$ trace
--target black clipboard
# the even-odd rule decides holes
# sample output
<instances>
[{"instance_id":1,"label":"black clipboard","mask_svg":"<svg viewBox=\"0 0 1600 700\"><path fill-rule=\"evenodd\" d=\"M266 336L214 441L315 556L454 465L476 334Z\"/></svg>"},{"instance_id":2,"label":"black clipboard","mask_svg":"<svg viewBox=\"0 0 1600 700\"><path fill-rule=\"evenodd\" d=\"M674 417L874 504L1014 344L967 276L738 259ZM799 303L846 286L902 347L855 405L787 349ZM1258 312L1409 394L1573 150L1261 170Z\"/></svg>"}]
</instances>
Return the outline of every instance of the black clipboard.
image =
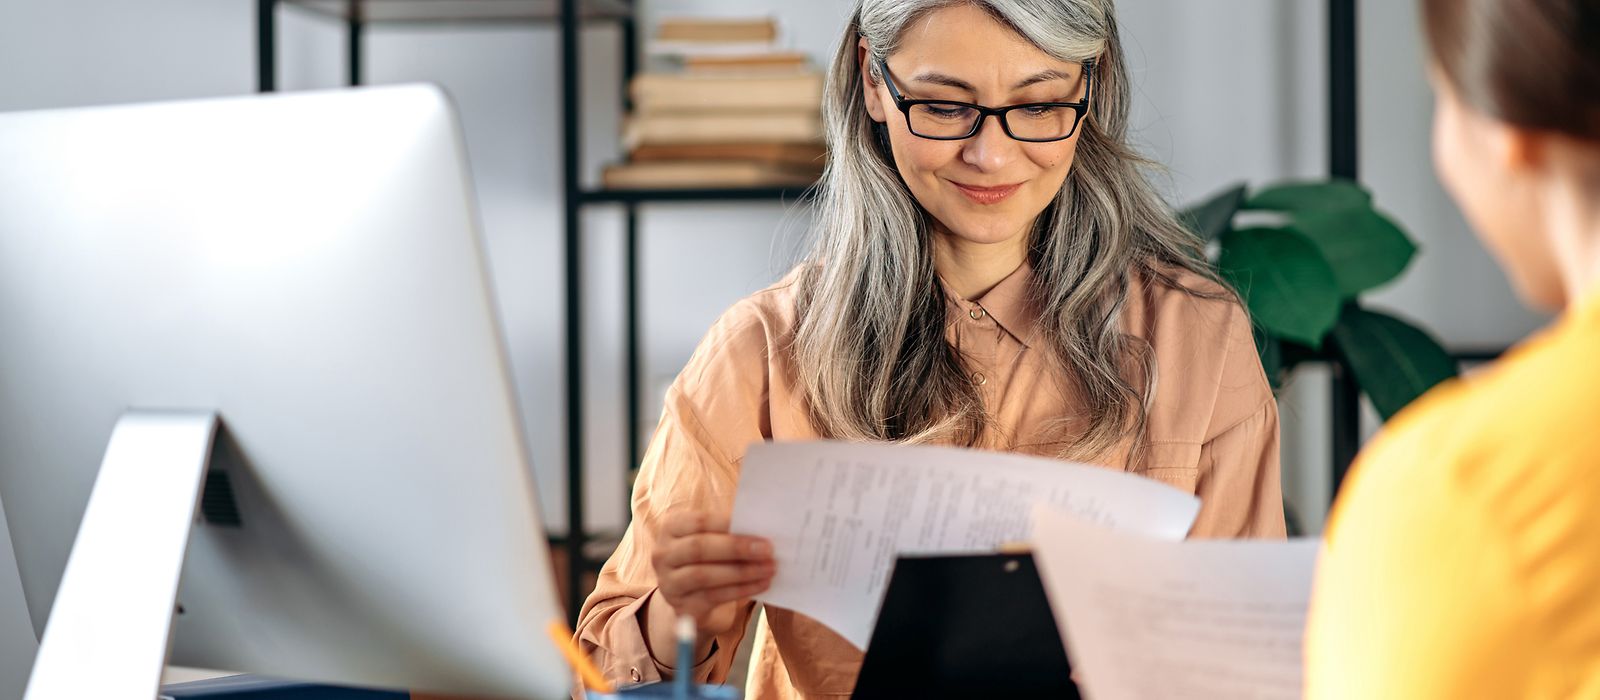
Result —
<instances>
[{"instance_id":1,"label":"black clipboard","mask_svg":"<svg viewBox=\"0 0 1600 700\"><path fill-rule=\"evenodd\" d=\"M896 563L852 698L858 700L914 698L972 698L983 697L1080 699L1079 691L1071 679L1067 656L1031 554L1010 554L900 557Z\"/></svg>"}]
</instances>

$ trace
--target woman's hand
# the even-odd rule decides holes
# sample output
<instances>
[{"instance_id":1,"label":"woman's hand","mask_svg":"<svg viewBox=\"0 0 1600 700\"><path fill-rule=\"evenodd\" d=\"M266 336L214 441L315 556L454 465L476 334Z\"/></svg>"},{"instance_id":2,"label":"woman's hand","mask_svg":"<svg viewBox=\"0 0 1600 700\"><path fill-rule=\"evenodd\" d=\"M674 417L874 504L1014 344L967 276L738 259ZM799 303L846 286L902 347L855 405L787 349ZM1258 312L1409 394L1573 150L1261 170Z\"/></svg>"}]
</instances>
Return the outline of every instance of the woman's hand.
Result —
<instances>
[{"instance_id":1,"label":"woman's hand","mask_svg":"<svg viewBox=\"0 0 1600 700\"><path fill-rule=\"evenodd\" d=\"M677 614L694 617L700 636L697 653L709 653L709 639L730 630L737 623L739 605L770 586L776 570L771 544L762 538L728 534L728 518L700 512L680 512L666 516L658 534L652 560L658 583L657 599L671 607L657 612L655 605L651 605L648 636L658 660L665 664L675 666L668 657L675 646L672 636L672 621Z\"/></svg>"}]
</instances>

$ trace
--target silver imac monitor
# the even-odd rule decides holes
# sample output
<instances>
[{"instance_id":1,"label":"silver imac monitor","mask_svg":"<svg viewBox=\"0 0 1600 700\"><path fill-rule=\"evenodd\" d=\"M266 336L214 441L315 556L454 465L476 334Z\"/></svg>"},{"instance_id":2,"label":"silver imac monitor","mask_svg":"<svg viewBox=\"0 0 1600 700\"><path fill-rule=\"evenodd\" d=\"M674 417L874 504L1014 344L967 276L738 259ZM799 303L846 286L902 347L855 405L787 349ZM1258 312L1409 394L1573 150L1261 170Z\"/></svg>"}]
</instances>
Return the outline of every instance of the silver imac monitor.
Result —
<instances>
[{"instance_id":1,"label":"silver imac monitor","mask_svg":"<svg viewBox=\"0 0 1600 700\"><path fill-rule=\"evenodd\" d=\"M448 99L433 86L388 88L0 115L0 490L32 623L42 637L28 688L29 700L155 697L163 663L360 686L514 698L564 697L572 674L546 632L562 618L457 123Z\"/></svg>"}]
</instances>

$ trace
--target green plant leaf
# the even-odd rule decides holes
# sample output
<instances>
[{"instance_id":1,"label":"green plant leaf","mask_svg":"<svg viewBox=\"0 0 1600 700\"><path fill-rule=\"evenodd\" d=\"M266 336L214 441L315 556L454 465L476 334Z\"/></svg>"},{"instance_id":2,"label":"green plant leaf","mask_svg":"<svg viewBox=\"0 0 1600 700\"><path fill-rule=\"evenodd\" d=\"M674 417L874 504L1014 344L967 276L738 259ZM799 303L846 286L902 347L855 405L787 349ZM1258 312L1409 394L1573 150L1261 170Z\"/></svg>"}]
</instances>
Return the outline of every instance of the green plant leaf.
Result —
<instances>
[{"instance_id":1,"label":"green plant leaf","mask_svg":"<svg viewBox=\"0 0 1600 700\"><path fill-rule=\"evenodd\" d=\"M1359 208L1371 208L1371 194L1356 182L1340 179L1331 180L1287 182L1267 187L1247 199L1243 205L1243 209L1282 211L1291 213Z\"/></svg>"},{"instance_id":2,"label":"green plant leaf","mask_svg":"<svg viewBox=\"0 0 1600 700\"><path fill-rule=\"evenodd\" d=\"M1386 422L1412 401L1440 382L1457 375L1457 365L1437 341L1420 329L1394 316L1362 309L1352 304L1345 308L1333 330L1337 349L1352 369L1356 380Z\"/></svg>"},{"instance_id":3,"label":"green plant leaf","mask_svg":"<svg viewBox=\"0 0 1600 700\"><path fill-rule=\"evenodd\" d=\"M1272 334L1315 348L1337 319L1341 300L1333 271L1314 243L1302 234L1287 228L1251 228L1231 231L1222 236L1218 268L1243 297L1255 321Z\"/></svg>"},{"instance_id":4,"label":"green plant leaf","mask_svg":"<svg viewBox=\"0 0 1600 700\"><path fill-rule=\"evenodd\" d=\"M1240 183L1220 192L1201 202L1179 211L1177 216L1186 228L1205 241L1215 240L1229 228L1235 214L1244 203L1247 193L1247 185Z\"/></svg>"},{"instance_id":5,"label":"green plant leaf","mask_svg":"<svg viewBox=\"0 0 1600 700\"><path fill-rule=\"evenodd\" d=\"M1394 221L1369 207L1339 210L1307 211L1293 215L1294 227L1315 243L1332 268L1341 294L1348 299L1382 285L1398 277L1416 254L1416 246Z\"/></svg>"}]
</instances>

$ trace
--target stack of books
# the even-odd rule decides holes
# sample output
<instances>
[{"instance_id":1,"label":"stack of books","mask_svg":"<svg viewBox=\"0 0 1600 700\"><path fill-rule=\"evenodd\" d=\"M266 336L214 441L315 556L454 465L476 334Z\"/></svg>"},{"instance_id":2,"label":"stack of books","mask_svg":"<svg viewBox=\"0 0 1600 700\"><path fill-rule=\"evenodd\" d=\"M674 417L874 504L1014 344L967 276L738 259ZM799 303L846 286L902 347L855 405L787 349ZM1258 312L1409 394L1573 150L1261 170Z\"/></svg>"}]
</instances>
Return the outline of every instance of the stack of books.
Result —
<instances>
[{"instance_id":1,"label":"stack of books","mask_svg":"<svg viewBox=\"0 0 1600 700\"><path fill-rule=\"evenodd\" d=\"M820 111L823 78L804 54L779 48L776 22L766 18L747 20L676 19L663 21L648 49L654 68L637 76L630 87L634 110L627 121L623 141L628 160L605 169L603 181L608 188L700 188L778 186L803 186L816 181L825 162Z\"/></svg>"}]
</instances>

